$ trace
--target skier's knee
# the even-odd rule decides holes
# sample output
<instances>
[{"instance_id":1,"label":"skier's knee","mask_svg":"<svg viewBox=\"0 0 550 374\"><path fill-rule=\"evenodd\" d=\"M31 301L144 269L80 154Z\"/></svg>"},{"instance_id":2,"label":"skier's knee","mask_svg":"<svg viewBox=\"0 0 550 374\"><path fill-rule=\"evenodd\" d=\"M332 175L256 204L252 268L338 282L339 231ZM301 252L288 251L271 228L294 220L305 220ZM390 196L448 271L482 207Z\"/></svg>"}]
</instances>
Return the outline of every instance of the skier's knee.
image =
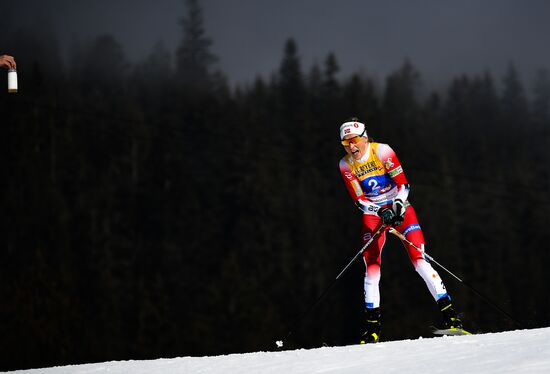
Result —
<instances>
[{"instance_id":1,"label":"skier's knee","mask_svg":"<svg viewBox=\"0 0 550 374\"><path fill-rule=\"evenodd\" d=\"M377 264L370 264L366 266L365 279L365 283L369 282L370 283L378 283L380 279L380 266Z\"/></svg>"},{"instance_id":2,"label":"skier's knee","mask_svg":"<svg viewBox=\"0 0 550 374\"><path fill-rule=\"evenodd\" d=\"M414 260L413 261L413 265L415 269L418 273L422 273L428 271L432 269L431 265L424 259L423 258L419 258Z\"/></svg>"},{"instance_id":3,"label":"skier's knee","mask_svg":"<svg viewBox=\"0 0 550 374\"><path fill-rule=\"evenodd\" d=\"M368 271L365 275L364 281L365 285L376 285L379 283L380 279L380 273L378 272L374 274L369 274Z\"/></svg>"},{"instance_id":4,"label":"skier's knee","mask_svg":"<svg viewBox=\"0 0 550 374\"><path fill-rule=\"evenodd\" d=\"M416 262L415 262L414 266L417 273L426 281L433 282L440 277L438 275L435 270L428 262L423 259L420 260Z\"/></svg>"}]
</instances>

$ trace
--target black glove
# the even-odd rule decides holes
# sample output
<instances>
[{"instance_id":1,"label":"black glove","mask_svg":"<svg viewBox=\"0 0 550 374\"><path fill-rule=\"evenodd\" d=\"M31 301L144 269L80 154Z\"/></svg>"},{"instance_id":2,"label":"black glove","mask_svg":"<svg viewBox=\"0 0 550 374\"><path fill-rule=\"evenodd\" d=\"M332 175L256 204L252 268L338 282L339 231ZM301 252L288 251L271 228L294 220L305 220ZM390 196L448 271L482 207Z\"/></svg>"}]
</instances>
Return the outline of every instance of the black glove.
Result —
<instances>
[{"instance_id":1,"label":"black glove","mask_svg":"<svg viewBox=\"0 0 550 374\"><path fill-rule=\"evenodd\" d=\"M378 215L380 216L382 220L385 225L392 225L395 217L395 215L392 209L390 208L385 208L378 211Z\"/></svg>"},{"instance_id":2,"label":"black glove","mask_svg":"<svg viewBox=\"0 0 550 374\"><path fill-rule=\"evenodd\" d=\"M406 210L405 206L402 200L400 199L395 199L393 203L393 209L394 215L392 223L393 226L398 226L403 222Z\"/></svg>"}]
</instances>

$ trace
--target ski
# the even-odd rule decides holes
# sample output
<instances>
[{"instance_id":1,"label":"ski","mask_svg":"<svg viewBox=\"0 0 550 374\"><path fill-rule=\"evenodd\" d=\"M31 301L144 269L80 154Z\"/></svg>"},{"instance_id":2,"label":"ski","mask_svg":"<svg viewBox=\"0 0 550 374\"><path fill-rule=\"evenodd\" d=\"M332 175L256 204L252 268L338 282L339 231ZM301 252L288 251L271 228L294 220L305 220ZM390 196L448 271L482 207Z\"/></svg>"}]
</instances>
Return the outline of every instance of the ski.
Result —
<instances>
[{"instance_id":1,"label":"ski","mask_svg":"<svg viewBox=\"0 0 550 374\"><path fill-rule=\"evenodd\" d=\"M444 329L440 329L434 326L431 326L431 330L434 335L444 336L445 335L450 336L467 335L471 335L473 334L463 329L455 328Z\"/></svg>"}]
</instances>

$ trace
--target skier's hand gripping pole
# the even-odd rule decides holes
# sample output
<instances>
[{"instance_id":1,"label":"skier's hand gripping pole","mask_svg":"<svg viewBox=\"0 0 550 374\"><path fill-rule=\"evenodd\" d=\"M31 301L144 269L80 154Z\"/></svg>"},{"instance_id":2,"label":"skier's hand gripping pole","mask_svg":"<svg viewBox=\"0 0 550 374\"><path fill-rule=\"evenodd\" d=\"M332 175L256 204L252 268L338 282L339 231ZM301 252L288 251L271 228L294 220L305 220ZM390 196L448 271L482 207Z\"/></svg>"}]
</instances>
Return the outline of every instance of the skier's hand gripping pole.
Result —
<instances>
[{"instance_id":1,"label":"skier's hand gripping pole","mask_svg":"<svg viewBox=\"0 0 550 374\"><path fill-rule=\"evenodd\" d=\"M303 313L299 319L297 319L292 328L288 332L285 338L286 341L302 323L305 319L329 292L337 282L344 274L349 268L363 253L372 243L388 226L383 223L378 229L349 262L335 278L332 282L321 294L311 306ZM276 345L279 349L283 348L284 344L284 340L276 340Z\"/></svg>"},{"instance_id":2,"label":"skier's hand gripping pole","mask_svg":"<svg viewBox=\"0 0 550 374\"><path fill-rule=\"evenodd\" d=\"M492 307L506 316L518 326L518 327L523 328L524 324L520 322L508 313L498 306L487 297L480 293L479 291L469 284L450 271L432 257L426 253L424 249L420 248L410 241L401 233L394 228L390 226L389 232L393 234L406 243L410 245L422 253L424 258L428 260L431 263L433 263L449 274L476 294Z\"/></svg>"}]
</instances>

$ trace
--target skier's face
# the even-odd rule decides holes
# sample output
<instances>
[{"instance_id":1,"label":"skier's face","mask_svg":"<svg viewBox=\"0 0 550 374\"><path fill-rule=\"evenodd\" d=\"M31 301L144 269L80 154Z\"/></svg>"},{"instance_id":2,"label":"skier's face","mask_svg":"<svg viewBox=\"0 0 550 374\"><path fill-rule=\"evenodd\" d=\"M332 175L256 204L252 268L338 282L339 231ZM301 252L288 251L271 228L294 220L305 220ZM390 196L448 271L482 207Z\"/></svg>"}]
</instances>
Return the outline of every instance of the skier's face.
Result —
<instances>
[{"instance_id":1,"label":"skier's face","mask_svg":"<svg viewBox=\"0 0 550 374\"><path fill-rule=\"evenodd\" d=\"M344 136L344 140L349 140L348 145L344 145L345 150L349 154L356 160L361 159L364 155L366 151L368 140L368 138L364 137L359 137L356 135L351 134Z\"/></svg>"}]
</instances>

